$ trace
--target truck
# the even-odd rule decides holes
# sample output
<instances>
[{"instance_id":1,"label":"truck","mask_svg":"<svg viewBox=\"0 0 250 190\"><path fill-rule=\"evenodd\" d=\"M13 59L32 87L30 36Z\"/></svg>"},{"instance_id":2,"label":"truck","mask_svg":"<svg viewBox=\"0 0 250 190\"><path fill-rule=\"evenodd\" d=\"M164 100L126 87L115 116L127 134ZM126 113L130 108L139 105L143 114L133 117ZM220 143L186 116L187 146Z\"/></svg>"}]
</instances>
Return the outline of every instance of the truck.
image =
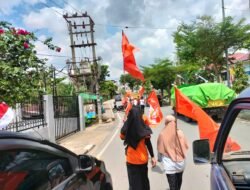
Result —
<instances>
[{"instance_id":1,"label":"truck","mask_svg":"<svg viewBox=\"0 0 250 190\"><path fill-rule=\"evenodd\" d=\"M224 84L220 83L201 83L203 84L191 85L187 85L187 84L180 86L176 87L181 90L180 91L192 101L202 108L204 111L214 119L222 119L228 106L231 102L236 96L236 95L235 91L229 88ZM175 100L174 87L171 92L171 105L173 109L174 111L175 109ZM189 121L191 121L191 119L184 115L185 118Z\"/></svg>"}]
</instances>

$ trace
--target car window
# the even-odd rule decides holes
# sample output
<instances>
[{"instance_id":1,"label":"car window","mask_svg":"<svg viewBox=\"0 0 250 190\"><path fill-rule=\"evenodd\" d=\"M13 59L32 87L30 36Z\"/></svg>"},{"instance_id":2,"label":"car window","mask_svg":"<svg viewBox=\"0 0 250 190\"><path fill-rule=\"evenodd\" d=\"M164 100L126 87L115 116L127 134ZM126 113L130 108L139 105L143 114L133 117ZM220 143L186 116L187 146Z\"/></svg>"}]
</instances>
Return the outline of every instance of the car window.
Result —
<instances>
[{"instance_id":1,"label":"car window","mask_svg":"<svg viewBox=\"0 0 250 190\"><path fill-rule=\"evenodd\" d=\"M250 110L241 110L237 116L235 120L229 133L229 136L225 145L223 154L222 163L223 166L228 175L236 189L250 189L250 175L249 177L250 169L250 135L249 137L250 131Z\"/></svg>"},{"instance_id":2,"label":"car window","mask_svg":"<svg viewBox=\"0 0 250 190\"><path fill-rule=\"evenodd\" d=\"M249 138L250 130L250 110L241 110L237 116L235 120L229 133L229 138L228 138L224 148L223 159L239 159L243 157L246 158L250 158L250 136Z\"/></svg>"},{"instance_id":3,"label":"car window","mask_svg":"<svg viewBox=\"0 0 250 190\"><path fill-rule=\"evenodd\" d=\"M51 189L57 185L72 174L72 170L69 163L67 159L58 157L44 152L39 151L21 150L11 150L7 151L0 151L0 190L7 190L11 189L15 190L25 190L30 189L35 190L46 189Z\"/></svg>"}]
</instances>

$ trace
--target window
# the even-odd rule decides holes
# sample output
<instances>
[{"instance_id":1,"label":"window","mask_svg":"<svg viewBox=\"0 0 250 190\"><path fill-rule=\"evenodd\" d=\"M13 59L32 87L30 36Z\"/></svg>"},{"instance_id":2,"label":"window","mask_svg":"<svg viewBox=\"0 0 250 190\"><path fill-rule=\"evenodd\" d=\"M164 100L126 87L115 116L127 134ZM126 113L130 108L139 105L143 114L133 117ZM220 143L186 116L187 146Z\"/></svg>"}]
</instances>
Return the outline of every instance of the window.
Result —
<instances>
[{"instance_id":1,"label":"window","mask_svg":"<svg viewBox=\"0 0 250 190\"><path fill-rule=\"evenodd\" d=\"M236 188L237 189L250 189L250 175L249 177L250 169L250 135L249 137L250 131L250 110L241 110L237 116L233 124L228 137L227 142L224 148L223 159L223 165L225 168L229 176Z\"/></svg>"},{"instance_id":2,"label":"window","mask_svg":"<svg viewBox=\"0 0 250 190\"><path fill-rule=\"evenodd\" d=\"M242 158L242 155L238 153L241 152L249 153L249 154L244 154L244 157L250 158L250 144L249 136L250 132L250 110L241 110L237 116L235 120L229 133L229 137L225 146L224 151L223 158L226 159L233 159ZM237 154L235 153L238 152Z\"/></svg>"},{"instance_id":3,"label":"window","mask_svg":"<svg viewBox=\"0 0 250 190\"><path fill-rule=\"evenodd\" d=\"M72 174L72 171L67 159L62 158L43 152L39 151L21 150L11 150L7 151L0 151L0 189L3 190L15 189L22 190L30 189L34 190L47 189L51 189Z\"/></svg>"}]
</instances>

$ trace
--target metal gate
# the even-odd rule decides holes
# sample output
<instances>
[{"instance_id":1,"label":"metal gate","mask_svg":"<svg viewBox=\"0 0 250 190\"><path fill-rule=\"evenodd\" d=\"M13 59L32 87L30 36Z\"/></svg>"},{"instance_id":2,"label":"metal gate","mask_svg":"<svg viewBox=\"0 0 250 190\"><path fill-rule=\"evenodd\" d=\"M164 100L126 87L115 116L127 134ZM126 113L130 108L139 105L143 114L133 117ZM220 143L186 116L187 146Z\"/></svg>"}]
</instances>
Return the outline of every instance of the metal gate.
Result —
<instances>
[{"instance_id":1,"label":"metal gate","mask_svg":"<svg viewBox=\"0 0 250 190\"><path fill-rule=\"evenodd\" d=\"M78 97L76 96L54 96L53 99L54 108L55 128L55 132L56 140L57 140L70 134L74 132L76 132L80 130L79 114L79 110Z\"/></svg>"},{"instance_id":2,"label":"metal gate","mask_svg":"<svg viewBox=\"0 0 250 190\"><path fill-rule=\"evenodd\" d=\"M11 123L4 129L3 130L11 131L15 132L19 132L35 128L45 127L47 125L44 118L44 111L43 107L44 103L43 96L38 96L40 97L33 97L33 99L27 100L19 104L16 104L16 107L13 108L14 114L15 112L15 117Z\"/></svg>"}]
</instances>

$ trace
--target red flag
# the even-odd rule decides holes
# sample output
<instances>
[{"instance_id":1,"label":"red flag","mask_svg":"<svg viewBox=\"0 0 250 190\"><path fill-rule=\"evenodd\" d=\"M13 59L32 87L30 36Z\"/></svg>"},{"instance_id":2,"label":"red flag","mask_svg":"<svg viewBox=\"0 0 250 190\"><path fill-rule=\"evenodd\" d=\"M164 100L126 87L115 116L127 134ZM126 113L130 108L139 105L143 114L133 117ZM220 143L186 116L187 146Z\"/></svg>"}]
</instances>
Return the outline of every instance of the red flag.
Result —
<instances>
[{"instance_id":1,"label":"red flag","mask_svg":"<svg viewBox=\"0 0 250 190\"><path fill-rule=\"evenodd\" d=\"M149 94L147 101L150 106L149 112L149 116L148 119L150 123L151 126L154 127L161 122L161 121L163 117L162 111L161 111L157 96L154 90Z\"/></svg>"},{"instance_id":2,"label":"red flag","mask_svg":"<svg viewBox=\"0 0 250 190\"><path fill-rule=\"evenodd\" d=\"M122 49L124 65L124 70L128 72L131 76L135 78L143 81L145 80L143 75L137 66L136 63L133 52L134 49L135 51L135 47L133 45L129 44L129 41L123 31L122 33Z\"/></svg>"},{"instance_id":3,"label":"red flag","mask_svg":"<svg viewBox=\"0 0 250 190\"><path fill-rule=\"evenodd\" d=\"M189 117L197 121L199 129L200 139L209 139L210 146L210 150L212 153L214 145L218 133L219 127L213 120L213 119L205 113L202 109L183 94L182 94L180 90L175 87L176 110L177 112ZM228 137L224 151L227 152L232 151L236 151L241 149L240 145L229 137Z\"/></svg>"},{"instance_id":4,"label":"red flag","mask_svg":"<svg viewBox=\"0 0 250 190\"><path fill-rule=\"evenodd\" d=\"M144 92L144 88L145 87L141 86L138 93L139 93L140 98L143 96Z\"/></svg>"},{"instance_id":5,"label":"red flag","mask_svg":"<svg viewBox=\"0 0 250 190\"><path fill-rule=\"evenodd\" d=\"M12 109L5 103L4 102L0 102L0 130L7 127L10 122L14 119L14 113Z\"/></svg>"}]
</instances>

